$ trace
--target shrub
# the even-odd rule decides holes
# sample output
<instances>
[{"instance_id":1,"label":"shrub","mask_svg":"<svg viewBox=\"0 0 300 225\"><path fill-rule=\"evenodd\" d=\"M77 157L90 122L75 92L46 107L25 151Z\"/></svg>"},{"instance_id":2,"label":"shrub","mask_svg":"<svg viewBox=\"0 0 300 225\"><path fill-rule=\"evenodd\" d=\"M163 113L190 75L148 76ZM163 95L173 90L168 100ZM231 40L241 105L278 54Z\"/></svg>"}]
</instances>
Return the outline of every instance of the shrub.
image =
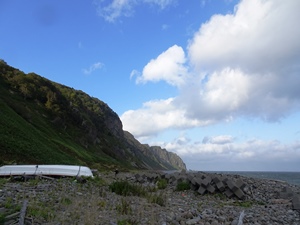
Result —
<instances>
[{"instance_id":1,"label":"shrub","mask_svg":"<svg viewBox=\"0 0 300 225\"><path fill-rule=\"evenodd\" d=\"M165 179L159 179L157 183L158 190L159 189L165 189L167 186L167 180Z\"/></svg>"},{"instance_id":2,"label":"shrub","mask_svg":"<svg viewBox=\"0 0 300 225\"><path fill-rule=\"evenodd\" d=\"M176 187L176 191L180 191L189 190L190 188L190 186L188 182L182 181L180 182L178 182Z\"/></svg>"},{"instance_id":3,"label":"shrub","mask_svg":"<svg viewBox=\"0 0 300 225\"><path fill-rule=\"evenodd\" d=\"M109 189L113 192L114 192L119 195L126 196L132 195L137 196L146 196L146 191L143 187L139 185L135 185L130 183L127 181L116 181L109 185Z\"/></svg>"}]
</instances>

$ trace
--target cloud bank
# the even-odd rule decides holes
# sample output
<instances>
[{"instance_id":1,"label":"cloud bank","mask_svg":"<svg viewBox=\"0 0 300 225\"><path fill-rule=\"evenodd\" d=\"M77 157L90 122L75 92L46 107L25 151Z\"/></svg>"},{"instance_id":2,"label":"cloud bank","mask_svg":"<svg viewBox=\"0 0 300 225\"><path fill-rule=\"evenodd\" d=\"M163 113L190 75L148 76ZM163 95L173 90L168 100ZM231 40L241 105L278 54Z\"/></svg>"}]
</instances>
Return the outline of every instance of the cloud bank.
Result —
<instances>
[{"instance_id":1,"label":"cloud bank","mask_svg":"<svg viewBox=\"0 0 300 225\"><path fill-rule=\"evenodd\" d=\"M283 144L276 140L265 141L257 139L252 139L242 143L234 142L235 137L220 135L222 136L206 137L204 138L202 143L190 142L192 141L183 136L175 139L169 143L156 143L161 146L180 155L183 158L185 162L189 162L190 169L201 170L201 167L207 170L216 170L217 167L219 171L239 170L240 171L246 170L255 171L299 171L300 145L300 141L290 144Z\"/></svg>"},{"instance_id":2,"label":"cloud bank","mask_svg":"<svg viewBox=\"0 0 300 225\"><path fill-rule=\"evenodd\" d=\"M208 125L233 120L239 117L259 118L266 121L278 121L293 112L300 110L300 78L299 74L300 68L300 31L297 27L297 21L300 21L300 15L297 11L300 7L300 1L296 0L283 1L279 0L242 0L235 8L233 13L222 15L215 15L200 27L186 47L186 51L181 47L176 45L172 46L148 63L139 74L135 69L133 73L137 74L136 83L142 83L163 81L177 88L180 94L169 99L154 100L144 103L143 108L125 112L121 117L125 130L128 130L138 138L148 137L164 130L173 129L183 129ZM151 125L147 124L151 120Z\"/></svg>"}]
</instances>

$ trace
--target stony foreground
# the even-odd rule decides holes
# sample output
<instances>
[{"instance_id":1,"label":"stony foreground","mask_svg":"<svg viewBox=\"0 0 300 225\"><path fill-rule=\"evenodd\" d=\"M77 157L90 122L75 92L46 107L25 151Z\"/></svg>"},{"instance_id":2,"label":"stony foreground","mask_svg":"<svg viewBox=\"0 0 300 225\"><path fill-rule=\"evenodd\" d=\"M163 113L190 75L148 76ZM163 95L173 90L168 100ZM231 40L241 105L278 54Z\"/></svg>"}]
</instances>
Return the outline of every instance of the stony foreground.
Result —
<instances>
[{"instance_id":1,"label":"stony foreground","mask_svg":"<svg viewBox=\"0 0 300 225\"><path fill-rule=\"evenodd\" d=\"M25 224L87 224L122 225L145 224L171 225L192 224L215 225L222 224L226 225L269 224L300 225L300 220L297 202L292 201L300 195L300 186L290 185L284 182L249 178L233 175L216 175L210 180L211 176L201 172L199 176L203 178L200 183L198 176L185 173L172 175L153 172L141 173L120 173L116 176L112 173L99 173L95 179L82 182L71 178L51 179L33 179L26 181L18 181L0 178L0 224L21 224L23 220ZM112 192L109 185L116 181L127 181L147 189L150 193L145 196L122 196ZM181 191L175 190L180 182L188 183L192 189ZM167 181L167 186L163 189L157 189L158 179L163 179ZM239 188L239 195L232 194Z\"/></svg>"}]
</instances>

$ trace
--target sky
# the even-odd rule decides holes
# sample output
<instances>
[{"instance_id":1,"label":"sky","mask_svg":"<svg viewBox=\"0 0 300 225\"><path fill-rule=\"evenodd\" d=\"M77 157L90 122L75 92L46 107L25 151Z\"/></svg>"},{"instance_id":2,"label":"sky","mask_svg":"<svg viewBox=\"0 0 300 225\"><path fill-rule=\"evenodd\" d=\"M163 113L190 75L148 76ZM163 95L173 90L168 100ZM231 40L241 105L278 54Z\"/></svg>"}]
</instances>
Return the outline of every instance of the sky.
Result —
<instances>
[{"instance_id":1,"label":"sky","mask_svg":"<svg viewBox=\"0 0 300 225\"><path fill-rule=\"evenodd\" d=\"M142 143L157 145L179 155L186 164L187 169L205 171L300 171L300 31L299 27L300 15L300 0L294 0L113 0L33 0L29 1L15 0L0 0L0 57L10 65L27 73L34 72L48 79L84 92L105 102L118 114L123 124L123 129L129 131Z\"/></svg>"}]
</instances>

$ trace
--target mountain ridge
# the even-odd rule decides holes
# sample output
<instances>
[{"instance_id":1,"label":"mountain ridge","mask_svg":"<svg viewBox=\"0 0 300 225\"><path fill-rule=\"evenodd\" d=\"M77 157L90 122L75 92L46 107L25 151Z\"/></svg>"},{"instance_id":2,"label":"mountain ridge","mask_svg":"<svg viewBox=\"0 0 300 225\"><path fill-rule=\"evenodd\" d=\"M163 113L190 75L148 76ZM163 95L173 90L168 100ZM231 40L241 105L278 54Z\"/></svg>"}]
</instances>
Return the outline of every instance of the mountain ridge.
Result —
<instances>
[{"instance_id":1,"label":"mountain ridge","mask_svg":"<svg viewBox=\"0 0 300 225\"><path fill-rule=\"evenodd\" d=\"M46 163L82 164L101 169L123 168L128 169L148 169L169 170L173 169L186 170L186 166L179 156L158 146L154 147L140 143L132 134L123 130L123 126L119 117L106 103L83 92L52 81L33 73L26 74L18 69L10 66L0 59L0 112L1 116L0 129L0 136L2 140L0 147L1 154L0 163Z\"/></svg>"}]
</instances>

